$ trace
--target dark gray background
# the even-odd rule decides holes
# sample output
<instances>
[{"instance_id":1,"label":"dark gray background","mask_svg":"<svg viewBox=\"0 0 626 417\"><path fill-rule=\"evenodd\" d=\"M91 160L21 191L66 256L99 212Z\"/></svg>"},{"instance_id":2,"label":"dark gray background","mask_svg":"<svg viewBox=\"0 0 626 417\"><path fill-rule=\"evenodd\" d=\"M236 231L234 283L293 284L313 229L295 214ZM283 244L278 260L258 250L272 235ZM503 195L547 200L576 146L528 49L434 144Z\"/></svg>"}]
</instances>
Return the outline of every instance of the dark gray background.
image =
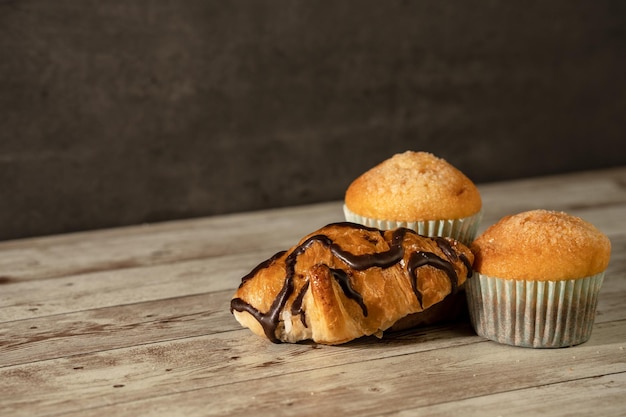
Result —
<instances>
[{"instance_id":1,"label":"dark gray background","mask_svg":"<svg viewBox=\"0 0 626 417\"><path fill-rule=\"evenodd\" d=\"M251 210L341 199L348 184L360 173L394 153L409 149L430 151L449 160L477 183L625 164L626 56L626 1L326 1L82 0L0 0L0 239L6 239Z\"/></svg>"}]
</instances>

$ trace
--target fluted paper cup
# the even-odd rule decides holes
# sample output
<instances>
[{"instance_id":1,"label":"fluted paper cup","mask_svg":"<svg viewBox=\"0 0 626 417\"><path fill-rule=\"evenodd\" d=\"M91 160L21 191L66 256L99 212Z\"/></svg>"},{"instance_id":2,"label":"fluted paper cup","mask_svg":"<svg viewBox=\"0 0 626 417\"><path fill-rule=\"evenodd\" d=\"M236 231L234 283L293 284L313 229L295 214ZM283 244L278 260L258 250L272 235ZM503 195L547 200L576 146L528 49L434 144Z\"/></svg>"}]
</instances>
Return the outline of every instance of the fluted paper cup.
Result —
<instances>
[{"instance_id":1,"label":"fluted paper cup","mask_svg":"<svg viewBox=\"0 0 626 417\"><path fill-rule=\"evenodd\" d=\"M360 224L384 230L391 230L402 227L414 230L421 235L432 237L449 237L468 245L473 241L476 236L479 225L482 218L482 210L471 216L458 219L448 219L421 221L399 221L380 219L375 219L359 215L348 209L344 203L343 210L346 221Z\"/></svg>"},{"instance_id":2,"label":"fluted paper cup","mask_svg":"<svg viewBox=\"0 0 626 417\"><path fill-rule=\"evenodd\" d=\"M466 293L471 322L477 334L490 340L509 345L537 348L556 348L572 346L586 342L590 338L595 318L598 296L604 277L604 272L589 277L572 280L552 281L510 280L488 276L477 273L466 281Z\"/></svg>"}]
</instances>

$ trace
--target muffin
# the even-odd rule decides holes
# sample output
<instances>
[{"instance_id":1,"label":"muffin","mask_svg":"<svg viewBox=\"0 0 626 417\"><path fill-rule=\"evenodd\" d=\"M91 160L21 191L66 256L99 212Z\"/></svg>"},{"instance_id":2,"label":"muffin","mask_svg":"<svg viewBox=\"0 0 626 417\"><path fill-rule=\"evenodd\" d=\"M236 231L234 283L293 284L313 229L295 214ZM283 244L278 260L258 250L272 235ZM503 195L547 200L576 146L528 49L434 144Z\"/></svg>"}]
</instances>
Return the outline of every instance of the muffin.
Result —
<instances>
[{"instance_id":1,"label":"muffin","mask_svg":"<svg viewBox=\"0 0 626 417\"><path fill-rule=\"evenodd\" d=\"M544 210L532 210L505 217L484 231L470 246L475 256L473 277L466 282L466 292L471 322L478 335L503 344L537 348L555 348L573 346L587 341L591 335L597 303L597 299L610 258L611 246L609 239L593 225L580 218L563 212Z\"/></svg>"},{"instance_id":2,"label":"muffin","mask_svg":"<svg viewBox=\"0 0 626 417\"><path fill-rule=\"evenodd\" d=\"M475 237L482 215L482 202L480 194L474 183L460 171L443 159L426 152L407 151L395 155L367 171L353 181L346 190L343 209L346 221L386 230L404 227L411 229L422 235L433 237L450 237L468 246ZM390 330L399 330L468 318L466 299L463 284L456 293L451 294L442 301L425 312L412 314L398 321Z\"/></svg>"},{"instance_id":3,"label":"muffin","mask_svg":"<svg viewBox=\"0 0 626 417\"><path fill-rule=\"evenodd\" d=\"M402 227L410 228L423 235L432 237L439 236L450 237L468 245L475 237L482 213L482 202L480 194L474 183L460 171L444 160L426 152L407 151L395 155L367 171L353 181L346 190L344 202L344 214L347 221L387 230Z\"/></svg>"}]
</instances>

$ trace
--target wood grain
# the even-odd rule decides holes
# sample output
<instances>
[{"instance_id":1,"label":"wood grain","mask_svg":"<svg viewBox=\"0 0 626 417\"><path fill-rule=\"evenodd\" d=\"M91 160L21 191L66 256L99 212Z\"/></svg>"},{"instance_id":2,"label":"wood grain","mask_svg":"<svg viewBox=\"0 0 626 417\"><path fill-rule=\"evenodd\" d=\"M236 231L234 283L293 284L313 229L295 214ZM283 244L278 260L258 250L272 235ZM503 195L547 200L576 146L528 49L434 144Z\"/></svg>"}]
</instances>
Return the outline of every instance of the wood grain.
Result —
<instances>
[{"instance_id":1,"label":"wood grain","mask_svg":"<svg viewBox=\"0 0 626 417\"><path fill-rule=\"evenodd\" d=\"M38 412L85 413L92 415L114 414L131 416L148 412L152 415L169 415L173 413L193 416L206 414L237 415L254 410L255 415L272 415L278 409L293 407L293 414L312 415L321 412L349 412L361 415L376 415L413 408L582 379L626 372L626 327L622 322L597 325L591 340L575 349L528 350L481 341L468 330L460 334L452 329L436 334L434 341L410 336L385 343L358 342L343 348L300 345L290 346L260 344L256 339L246 348L241 347L241 341L252 342L243 334L239 340L226 339L224 334L210 340L203 338L139 347L11 368L2 370L3 392L10 396L8 402L19 399L35 407ZM6 409L16 416L25 404L18 403ZM38 391L32 392L32 383L38 383ZM92 410L84 410L86 402Z\"/></svg>"},{"instance_id":2,"label":"wood grain","mask_svg":"<svg viewBox=\"0 0 626 417\"><path fill-rule=\"evenodd\" d=\"M621 415L626 405L626 177L626 168L480 185L486 206L485 224L506 213L541 206L568 211L586 217L611 237L612 256L599 299L596 321L590 341L572 348L543 350L509 347L479 338L466 320L361 339L337 347L312 344L273 344L240 327L229 312L229 301L242 276L273 252L290 246L310 230L341 218L341 202L270 211L156 224L0 243L0 415L27 416L250 415L256 416L342 414L373 416L513 415Z\"/></svg>"}]
</instances>

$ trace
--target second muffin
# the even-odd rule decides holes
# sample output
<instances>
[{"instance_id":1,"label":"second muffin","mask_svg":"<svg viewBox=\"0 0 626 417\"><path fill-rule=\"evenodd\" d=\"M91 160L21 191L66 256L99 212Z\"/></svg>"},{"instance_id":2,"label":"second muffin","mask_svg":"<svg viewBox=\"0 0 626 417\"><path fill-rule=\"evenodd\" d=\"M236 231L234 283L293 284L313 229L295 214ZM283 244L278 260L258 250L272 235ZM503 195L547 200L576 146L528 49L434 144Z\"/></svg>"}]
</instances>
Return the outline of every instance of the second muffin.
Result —
<instances>
[{"instance_id":1,"label":"second muffin","mask_svg":"<svg viewBox=\"0 0 626 417\"><path fill-rule=\"evenodd\" d=\"M406 151L395 155L364 173L352 182L346 191L344 205L345 220L381 229L394 229L400 227L406 227L426 236L441 236L450 237L469 245L475 237L482 214L482 202L480 194L474 183L460 171L446 161L427 152Z\"/></svg>"},{"instance_id":2,"label":"second muffin","mask_svg":"<svg viewBox=\"0 0 626 417\"><path fill-rule=\"evenodd\" d=\"M594 321L598 295L609 262L611 247L609 239L594 226L582 219L563 212L544 210L533 210L504 217L490 227L472 243L471 249L475 256L473 277L465 283L471 321L478 335L497 342L518 346L541 348L567 347L582 343L589 339Z\"/></svg>"}]
</instances>

